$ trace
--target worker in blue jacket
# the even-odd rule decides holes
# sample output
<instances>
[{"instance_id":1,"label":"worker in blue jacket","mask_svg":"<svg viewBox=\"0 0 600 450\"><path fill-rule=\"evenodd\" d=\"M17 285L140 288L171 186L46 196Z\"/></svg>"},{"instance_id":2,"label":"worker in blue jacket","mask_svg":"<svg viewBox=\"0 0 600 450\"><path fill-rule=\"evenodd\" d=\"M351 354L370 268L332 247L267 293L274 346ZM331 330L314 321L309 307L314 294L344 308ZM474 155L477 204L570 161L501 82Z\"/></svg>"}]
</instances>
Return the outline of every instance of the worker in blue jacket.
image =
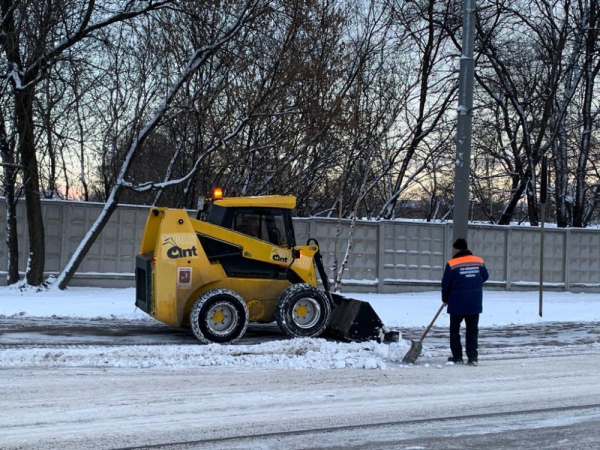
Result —
<instances>
[{"instance_id":1,"label":"worker in blue jacket","mask_svg":"<svg viewBox=\"0 0 600 450\"><path fill-rule=\"evenodd\" d=\"M483 283L490 277L482 258L474 255L469 249L465 239L459 238L453 243L453 256L446 265L442 281L442 302L447 305L447 311L450 316L450 347L453 355L447 360L456 364L463 364L463 353L461 344L460 329L462 321L465 320L466 332L466 353L469 365L477 366L478 362L478 330L479 316L482 312Z\"/></svg>"}]
</instances>

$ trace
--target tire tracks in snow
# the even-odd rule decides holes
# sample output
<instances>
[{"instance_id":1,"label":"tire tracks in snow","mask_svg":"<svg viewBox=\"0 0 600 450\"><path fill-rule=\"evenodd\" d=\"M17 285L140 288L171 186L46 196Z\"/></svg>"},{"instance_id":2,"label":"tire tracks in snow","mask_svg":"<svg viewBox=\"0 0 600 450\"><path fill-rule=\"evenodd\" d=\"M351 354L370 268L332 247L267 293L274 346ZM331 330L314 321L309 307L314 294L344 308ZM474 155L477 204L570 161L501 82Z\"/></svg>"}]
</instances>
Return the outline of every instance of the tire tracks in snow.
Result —
<instances>
[{"instance_id":1,"label":"tire tracks in snow","mask_svg":"<svg viewBox=\"0 0 600 450\"><path fill-rule=\"evenodd\" d=\"M520 417L568 413L581 413L600 419L600 403L577 405L485 413L404 420L375 423L367 423L329 427L293 430L287 431L225 437L200 440L195 440L128 447L118 447L110 450L176 450L208 448L214 449L229 448L252 448L253 443L259 442L263 444L262 448L271 448L267 442L272 441L275 447L282 444L281 440L288 438L296 438L358 431L362 434L376 435L379 430L387 428L407 428L421 425L434 426L439 423L485 421L503 421ZM328 446L309 448L330 448ZM320 440L312 438L313 443ZM340 448L338 444L334 448Z\"/></svg>"}]
</instances>

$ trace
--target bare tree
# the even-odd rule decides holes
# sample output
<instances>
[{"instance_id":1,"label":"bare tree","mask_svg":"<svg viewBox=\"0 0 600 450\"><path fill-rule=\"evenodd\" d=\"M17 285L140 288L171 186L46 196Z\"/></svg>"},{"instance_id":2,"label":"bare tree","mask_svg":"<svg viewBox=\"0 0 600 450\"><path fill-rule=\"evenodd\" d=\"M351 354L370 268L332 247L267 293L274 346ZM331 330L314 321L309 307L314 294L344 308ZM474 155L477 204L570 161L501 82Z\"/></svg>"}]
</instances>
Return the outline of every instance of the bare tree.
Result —
<instances>
[{"instance_id":1,"label":"bare tree","mask_svg":"<svg viewBox=\"0 0 600 450\"><path fill-rule=\"evenodd\" d=\"M594 125L600 113L600 107L597 97L597 80L600 69L600 2L596 0L590 0L580 3L580 8L582 31L584 35L584 43L582 77L583 89L581 107L581 133L579 137L579 154L575 176L575 201L573 209L573 226L580 227L587 226L600 199L600 180L597 169L594 176L589 172L589 164L598 162L597 156L592 155L593 151L593 134Z\"/></svg>"},{"instance_id":2,"label":"bare tree","mask_svg":"<svg viewBox=\"0 0 600 450\"><path fill-rule=\"evenodd\" d=\"M572 204L569 185L574 176L579 219L573 214L573 225L582 226L588 161L589 143L584 137L591 134L594 113L591 101L581 103L585 118L578 119L577 108L573 108L586 70L590 81L597 75L593 61L597 64L597 57L584 56L595 46L585 39L598 40L589 29L590 8L596 12L599 6L570 0L555 2L540 0L527 3L518 0L497 4L495 9L486 9L480 13L477 27L481 54L476 79L494 104L488 117L495 119L497 141L502 143L494 152L498 161L506 170L506 175L510 180L510 194L504 211L496 223L509 224L522 198L527 200L529 223L537 226L537 171L543 154L552 153L555 170L555 199L559 226L570 225L569 212ZM577 154L578 166L574 172L570 167L574 136L583 129Z\"/></svg>"},{"instance_id":3,"label":"bare tree","mask_svg":"<svg viewBox=\"0 0 600 450\"><path fill-rule=\"evenodd\" d=\"M118 205L120 196L126 188L134 188L138 190L154 189L160 187L151 182L136 186L127 180L128 173L135 158L141 152L146 141L171 111L179 93L201 66L211 63L214 55L243 30L246 24L252 20L257 10L258 1L249 1L241 6L232 23L221 31L215 40L194 51L181 71L178 77L169 89L162 102L152 116L145 123L130 144L124 157L118 174L110 192L104 208L88 233L76 250L67 265L62 271L57 280L57 284L60 289L65 289L85 256L103 229ZM228 133L223 135L197 159L195 164L184 178L170 183L176 184L181 183L194 174L205 156L239 133L250 117L246 116L240 119L237 124Z\"/></svg>"},{"instance_id":4,"label":"bare tree","mask_svg":"<svg viewBox=\"0 0 600 450\"><path fill-rule=\"evenodd\" d=\"M386 196L378 216L387 219L395 217L395 208L402 194L411 183L412 179L426 168L430 157L448 148L444 137L450 134L444 124L448 119L449 107L455 97L458 84L454 74L441 68L450 64L450 55L445 48L451 41L447 30L452 28L453 8L450 2L440 4L432 0L393 2L394 12L394 20L399 29L396 52L400 57L399 65L403 64L403 59L409 56L407 63L416 64L417 68L409 66L409 76L401 94L405 99L403 122L395 124L401 131L394 150L387 156L386 165L396 168L389 174Z\"/></svg>"},{"instance_id":5,"label":"bare tree","mask_svg":"<svg viewBox=\"0 0 600 450\"><path fill-rule=\"evenodd\" d=\"M98 3L93 0L82 2L74 0L53 0L41 2L34 0L0 0L1 22L0 44L4 54L4 81L12 97L14 125L18 139L18 149L23 169L29 240L29 258L26 277L30 285L42 284L45 261L45 240L40 198L40 182L34 123L34 105L36 97L36 88L68 50L94 36L98 31L115 23L128 20L161 8L171 0L156 0L128 1L116 4L110 3Z\"/></svg>"}]
</instances>

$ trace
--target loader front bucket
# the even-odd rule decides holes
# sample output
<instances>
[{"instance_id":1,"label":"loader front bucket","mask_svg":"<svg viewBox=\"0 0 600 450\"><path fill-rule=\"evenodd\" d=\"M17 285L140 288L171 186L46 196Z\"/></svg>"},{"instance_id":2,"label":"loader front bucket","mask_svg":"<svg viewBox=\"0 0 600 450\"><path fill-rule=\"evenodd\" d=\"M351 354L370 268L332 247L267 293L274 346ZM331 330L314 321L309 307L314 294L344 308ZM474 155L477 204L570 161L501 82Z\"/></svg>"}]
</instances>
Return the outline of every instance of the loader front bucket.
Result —
<instances>
[{"instance_id":1,"label":"loader front bucket","mask_svg":"<svg viewBox=\"0 0 600 450\"><path fill-rule=\"evenodd\" d=\"M337 337L349 341L362 341L375 340L379 342L397 342L399 338L399 332L390 330L384 325L379 317L370 304L364 301L353 299L334 293L328 293L332 301L332 316L327 331Z\"/></svg>"},{"instance_id":2,"label":"loader front bucket","mask_svg":"<svg viewBox=\"0 0 600 450\"><path fill-rule=\"evenodd\" d=\"M375 340L378 342L398 342L399 338L399 332L389 330L383 323L372 307L368 302L353 299L331 292L331 286L325 270L321 253L317 251L314 256L315 265L319 273L325 292L331 303L332 311L330 323L326 330L326 332L340 339L351 341L362 341ZM315 244L318 248L318 243L316 239L312 238L307 240L307 245Z\"/></svg>"}]
</instances>

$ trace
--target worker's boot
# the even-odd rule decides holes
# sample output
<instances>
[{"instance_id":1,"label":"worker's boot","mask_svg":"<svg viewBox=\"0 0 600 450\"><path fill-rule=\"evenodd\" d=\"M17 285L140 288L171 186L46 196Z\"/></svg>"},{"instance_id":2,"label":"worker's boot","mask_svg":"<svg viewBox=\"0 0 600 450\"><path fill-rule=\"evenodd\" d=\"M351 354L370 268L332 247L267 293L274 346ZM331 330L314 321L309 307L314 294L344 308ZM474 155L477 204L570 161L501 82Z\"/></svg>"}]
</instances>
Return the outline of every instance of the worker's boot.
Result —
<instances>
[{"instance_id":1,"label":"worker's boot","mask_svg":"<svg viewBox=\"0 0 600 450\"><path fill-rule=\"evenodd\" d=\"M450 357L448 358L448 362L451 362L455 364L464 364L463 358L462 357L458 358Z\"/></svg>"}]
</instances>

